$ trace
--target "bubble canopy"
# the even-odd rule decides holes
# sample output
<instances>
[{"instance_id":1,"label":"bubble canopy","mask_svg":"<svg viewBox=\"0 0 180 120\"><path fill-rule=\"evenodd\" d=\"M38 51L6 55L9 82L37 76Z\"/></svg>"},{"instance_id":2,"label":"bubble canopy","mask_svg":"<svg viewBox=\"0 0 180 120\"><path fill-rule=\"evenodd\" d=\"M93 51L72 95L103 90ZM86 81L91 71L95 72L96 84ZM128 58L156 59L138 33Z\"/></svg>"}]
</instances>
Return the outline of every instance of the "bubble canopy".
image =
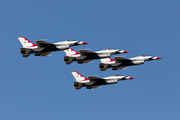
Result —
<instances>
[{"instance_id":1,"label":"bubble canopy","mask_svg":"<svg viewBox=\"0 0 180 120\"><path fill-rule=\"evenodd\" d=\"M148 55L140 55L143 57L150 56Z\"/></svg>"},{"instance_id":2,"label":"bubble canopy","mask_svg":"<svg viewBox=\"0 0 180 120\"><path fill-rule=\"evenodd\" d=\"M66 39L68 40L64 40L67 41L77 41L72 39Z\"/></svg>"},{"instance_id":3,"label":"bubble canopy","mask_svg":"<svg viewBox=\"0 0 180 120\"><path fill-rule=\"evenodd\" d=\"M117 50L114 48L108 48L105 50Z\"/></svg>"},{"instance_id":4,"label":"bubble canopy","mask_svg":"<svg viewBox=\"0 0 180 120\"><path fill-rule=\"evenodd\" d=\"M122 76L124 75L117 74L115 75L113 76Z\"/></svg>"}]
</instances>

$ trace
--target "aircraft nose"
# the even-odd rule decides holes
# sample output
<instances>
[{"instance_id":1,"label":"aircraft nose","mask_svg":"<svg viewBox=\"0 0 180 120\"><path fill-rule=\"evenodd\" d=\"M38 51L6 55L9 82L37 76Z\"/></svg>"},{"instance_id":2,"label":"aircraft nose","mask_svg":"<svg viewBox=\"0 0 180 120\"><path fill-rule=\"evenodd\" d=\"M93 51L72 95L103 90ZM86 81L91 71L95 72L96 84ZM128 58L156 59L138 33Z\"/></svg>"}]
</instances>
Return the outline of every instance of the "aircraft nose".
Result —
<instances>
[{"instance_id":1,"label":"aircraft nose","mask_svg":"<svg viewBox=\"0 0 180 120\"><path fill-rule=\"evenodd\" d=\"M125 53L129 53L129 51L124 50L123 52Z\"/></svg>"},{"instance_id":2,"label":"aircraft nose","mask_svg":"<svg viewBox=\"0 0 180 120\"><path fill-rule=\"evenodd\" d=\"M161 57L156 57L157 60L162 59Z\"/></svg>"},{"instance_id":3,"label":"aircraft nose","mask_svg":"<svg viewBox=\"0 0 180 120\"><path fill-rule=\"evenodd\" d=\"M116 54L129 53L129 51L123 50L119 50L115 52Z\"/></svg>"},{"instance_id":4,"label":"aircraft nose","mask_svg":"<svg viewBox=\"0 0 180 120\"><path fill-rule=\"evenodd\" d=\"M90 44L87 42L82 42L82 44Z\"/></svg>"},{"instance_id":5,"label":"aircraft nose","mask_svg":"<svg viewBox=\"0 0 180 120\"><path fill-rule=\"evenodd\" d=\"M136 79L133 77L129 77L129 79Z\"/></svg>"}]
</instances>

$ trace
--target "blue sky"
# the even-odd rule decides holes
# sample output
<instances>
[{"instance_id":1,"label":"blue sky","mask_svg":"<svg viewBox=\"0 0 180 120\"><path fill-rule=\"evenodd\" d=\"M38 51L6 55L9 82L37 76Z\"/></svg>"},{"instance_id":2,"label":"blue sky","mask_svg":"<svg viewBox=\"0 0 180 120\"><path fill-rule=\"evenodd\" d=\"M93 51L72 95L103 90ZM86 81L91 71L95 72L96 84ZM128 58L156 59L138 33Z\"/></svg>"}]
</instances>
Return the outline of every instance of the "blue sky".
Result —
<instances>
[{"instance_id":1,"label":"blue sky","mask_svg":"<svg viewBox=\"0 0 180 120\"><path fill-rule=\"evenodd\" d=\"M180 0L98 0L93 0L89 1L81 0L38 0L34 1L24 0L0 0L0 14L1 64L0 97L0 119L5 120L57 120L62 119L69 120L76 119L81 120L102 119L107 120L111 119L113 120L117 119L130 120L134 119L141 120L161 120L180 120L180 100L179 61L180 17ZM99 60L92 61L94 63L80 65L75 63L70 65L66 65L63 58L66 54L62 51L52 53L52 57L36 57L33 55L27 58L23 58L20 53L21 44L16 37L24 36L33 42L38 39L48 39L48 42L56 42L71 38L77 40L81 40L91 43L87 45L73 47L74 50L90 48L91 51L96 51L112 47L114 48L127 50L131 52L123 55L127 58L133 57L144 54L152 55L162 57L162 60L147 62L143 65L128 67L124 70L113 71L109 69L103 72L99 70ZM99 77L105 77L117 74L127 75L137 78L129 81L122 81L117 84L106 86L96 89L88 90L84 88L80 90L75 90L73 84L75 80L70 71L77 71L85 76L92 75L99 75Z\"/></svg>"}]
</instances>

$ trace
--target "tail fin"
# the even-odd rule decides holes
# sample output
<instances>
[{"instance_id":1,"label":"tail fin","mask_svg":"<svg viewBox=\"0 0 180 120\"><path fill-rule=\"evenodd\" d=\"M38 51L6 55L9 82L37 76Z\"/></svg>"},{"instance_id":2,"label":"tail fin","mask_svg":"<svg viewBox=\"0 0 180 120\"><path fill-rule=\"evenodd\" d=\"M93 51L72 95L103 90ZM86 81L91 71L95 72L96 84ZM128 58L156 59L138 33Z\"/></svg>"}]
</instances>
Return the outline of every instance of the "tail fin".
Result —
<instances>
[{"instance_id":1,"label":"tail fin","mask_svg":"<svg viewBox=\"0 0 180 120\"><path fill-rule=\"evenodd\" d=\"M76 80L76 82L85 82L89 81L89 79L85 77L76 71L72 71L74 72L71 72L75 78Z\"/></svg>"},{"instance_id":2,"label":"tail fin","mask_svg":"<svg viewBox=\"0 0 180 120\"><path fill-rule=\"evenodd\" d=\"M28 38L22 37L18 37L19 40L23 46L23 48L28 48L35 47L38 46L27 39Z\"/></svg>"},{"instance_id":3,"label":"tail fin","mask_svg":"<svg viewBox=\"0 0 180 120\"><path fill-rule=\"evenodd\" d=\"M100 59L101 61L101 63L105 63L114 62L116 60L109 58L103 58L105 59Z\"/></svg>"},{"instance_id":4,"label":"tail fin","mask_svg":"<svg viewBox=\"0 0 180 120\"><path fill-rule=\"evenodd\" d=\"M75 51L75 50L70 47L68 48L70 49L64 50L66 54L66 56L71 56L80 54L80 53Z\"/></svg>"}]
</instances>

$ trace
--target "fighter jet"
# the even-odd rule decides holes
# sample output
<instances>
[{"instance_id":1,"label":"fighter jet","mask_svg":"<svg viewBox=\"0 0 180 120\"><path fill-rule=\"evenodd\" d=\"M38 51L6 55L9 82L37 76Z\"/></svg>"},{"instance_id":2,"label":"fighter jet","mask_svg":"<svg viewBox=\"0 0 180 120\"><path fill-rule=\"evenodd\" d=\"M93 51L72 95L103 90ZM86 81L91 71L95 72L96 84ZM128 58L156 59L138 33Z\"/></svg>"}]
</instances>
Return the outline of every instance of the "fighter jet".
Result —
<instances>
[{"instance_id":1,"label":"fighter jet","mask_svg":"<svg viewBox=\"0 0 180 120\"><path fill-rule=\"evenodd\" d=\"M162 59L163 58L159 57L144 55L140 55L142 56L138 56L133 58L128 59L120 57L113 57L116 59L107 58L103 59L99 59L101 60L101 63L99 65L101 71L104 71L108 68L112 68L112 70L116 70L126 68L124 67L130 66L144 64L145 61L149 61Z\"/></svg>"},{"instance_id":2,"label":"fighter jet","mask_svg":"<svg viewBox=\"0 0 180 120\"><path fill-rule=\"evenodd\" d=\"M37 39L36 44L35 44L27 39L28 38L22 37L18 37L19 40L23 46L23 48L20 48L22 56L24 57L28 57L30 54L34 54L36 56L46 56L50 54L51 52L58 51L62 50L69 49L70 46L84 45L89 43L86 42L73 40L72 39L68 40L60 41L62 42L53 43L49 43L42 40L38 40Z\"/></svg>"},{"instance_id":3,"label":"fighter jet","mask_svg":"<svg viewBox=\"0 0 180 120\"><path fill-rule=\"evenodd\" d=\"M69 47L69 49L65 50L64 50L66 54L65 58L64 56L64 62L65 60L66 64L70 64L75 61L77 61L78 64L87 63L88 63L93 60L96 59L108 58L109 57L114 54L117 54L128 53L128 51L115 49L111 48L108 48L108 49L95 52L93 52L86 50L79 50L79 52L78 52L73 49Z\"/></svg>"},{"instance_id":4,"label":"fighter jet","mask_svg":"<svg viewBox=\"0 0 180 120\"><path fill-rule=\"evenodd\" d=\"M77 88L77 90L83 88L81 87L86 87L87 89L96 88L97 88L102 85L116 84L119 81L133 79L135 78L133 77L128 76L116 75L103 78L99 78L94 76L88 76L88 78L85 77L76 71L72 71L74 72L70 72L72 73L76 80L76 82L74 82L74 86L76 90Z\"/></svg>"}]
</instances>

